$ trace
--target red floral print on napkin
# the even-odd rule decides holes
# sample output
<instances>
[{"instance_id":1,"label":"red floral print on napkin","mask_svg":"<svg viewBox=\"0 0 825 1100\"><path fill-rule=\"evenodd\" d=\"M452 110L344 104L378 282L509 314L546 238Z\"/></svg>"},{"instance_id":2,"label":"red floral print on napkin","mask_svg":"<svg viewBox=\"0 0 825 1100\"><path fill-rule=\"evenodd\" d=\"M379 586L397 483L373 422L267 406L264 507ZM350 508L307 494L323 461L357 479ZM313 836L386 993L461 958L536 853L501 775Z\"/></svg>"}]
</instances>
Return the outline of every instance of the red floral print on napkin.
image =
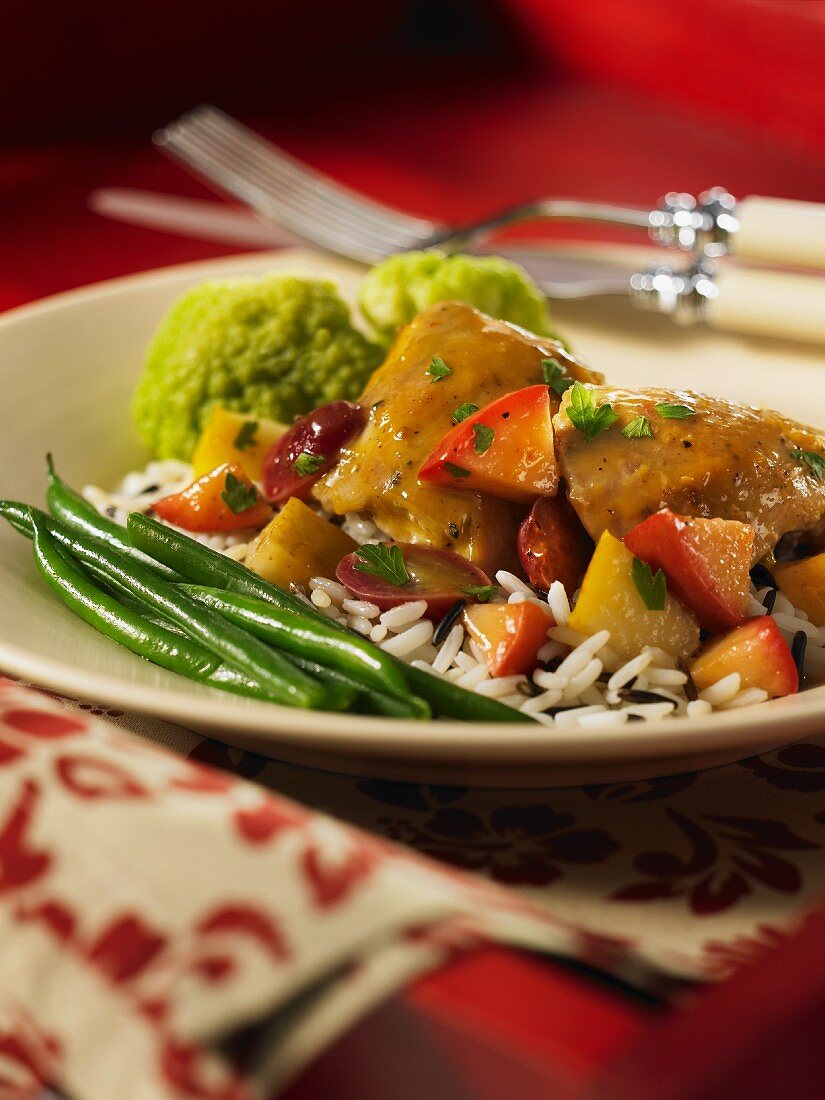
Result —
<instances>
[{"instance_id":1,"label":"red floral print on napkin","mask_svg":"<svg viewBox=\"0 0 825 1100\"><path fill-rule=\"evenodd\" d=\"M751 893L755 883L782 893L796 893L802 886L801 872L793 862L775 854L779 851L800 851L817 849L822 845L795 834L784 822L727 815L703 815L693 819L671 807L665 812L688 842L689 852L685 858L674 851L650 850L637 855L633 862L636 870L650 877L619 888L611 894L612 900L627 902L651 901L668 898L686 897L693 913L700 915L713 914L732 907L743 897Z\"/></svg>"}]
</instances>

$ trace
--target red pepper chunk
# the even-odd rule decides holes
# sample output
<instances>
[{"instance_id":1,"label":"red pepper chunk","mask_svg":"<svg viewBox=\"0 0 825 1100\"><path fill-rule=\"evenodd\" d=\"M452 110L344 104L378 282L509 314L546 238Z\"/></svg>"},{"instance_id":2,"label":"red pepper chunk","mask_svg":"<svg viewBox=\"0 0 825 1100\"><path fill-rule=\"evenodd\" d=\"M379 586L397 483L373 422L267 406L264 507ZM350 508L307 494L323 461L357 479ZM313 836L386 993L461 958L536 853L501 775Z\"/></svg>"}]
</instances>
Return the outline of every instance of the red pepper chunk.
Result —
<instances>
[{"instance_id":1,"label":"red pepper chunk","mask_svg":"<svg viewBox=\"0 0 825 1100\"><path fill-rule=\"evenodd\" d=\"M486 493L516 502L529 501L539 496L553 496L557 491L559 472L554 453L551 403L547 385L533 385L506 395L464 419L448 432L420 469L419 478L423 481L455 489Z\"/></svg>"},{"instance_id":2,"label":"red pepper chunk","mask_svg":"<svg viewBox=\"0 0 825 1100\"><path fill-rule=\"evenodd\" d=\"M197 532L223 532L264 527L273 512L238 463L225 463L201 477L181 492L164 497L153 505L153 512L162 519L188 531Z\"/></svg>"}]
</instances>

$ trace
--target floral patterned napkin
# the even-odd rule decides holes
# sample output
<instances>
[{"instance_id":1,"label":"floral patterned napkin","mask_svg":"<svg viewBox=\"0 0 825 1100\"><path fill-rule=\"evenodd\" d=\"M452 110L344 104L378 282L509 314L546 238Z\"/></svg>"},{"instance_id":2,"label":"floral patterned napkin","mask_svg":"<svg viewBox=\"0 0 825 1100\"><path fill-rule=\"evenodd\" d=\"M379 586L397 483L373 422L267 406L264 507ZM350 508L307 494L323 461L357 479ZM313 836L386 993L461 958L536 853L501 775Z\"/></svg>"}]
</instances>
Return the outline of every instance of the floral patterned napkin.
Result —
<instances>
[{"instance_id":1,"label":"floral patterned napkin","mask_svg":"<svg viewBox=\"0 0 825 1100\"><path fill-rule=\"evenodd\" d=\"M44 694L0 678L0 1094L26 1098L49 1082L77 1100L178 1100L247 1100L270 1095L357 1017L402 984L485 938L575 955L579 932L505 890L413 854L257 786L135 739L84 709L69 710Z\"/></svg>"}]
</instances>

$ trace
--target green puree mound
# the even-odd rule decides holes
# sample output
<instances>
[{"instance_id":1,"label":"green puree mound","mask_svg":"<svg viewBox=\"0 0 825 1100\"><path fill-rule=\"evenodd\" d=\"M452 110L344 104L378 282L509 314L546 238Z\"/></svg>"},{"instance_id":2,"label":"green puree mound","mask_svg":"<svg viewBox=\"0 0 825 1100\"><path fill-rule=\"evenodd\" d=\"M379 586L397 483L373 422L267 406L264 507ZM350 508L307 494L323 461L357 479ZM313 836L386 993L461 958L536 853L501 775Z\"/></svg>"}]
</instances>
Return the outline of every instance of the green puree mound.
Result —
<instances>
[{"instance_id":1,"label":"green puree mound","mask_svg":"<svg viewBox=\"0 0 825 1100\"><path fill-rule=\"evenodd\" d=\"M187 292L169 309L149 347L145 367L133 397L133 416L144 441L158 458L189 459L201 430L215 405L284 422L334 399L355 399L383 354L352 326L347 306L331 282L276 273L260 279L247 278L204 282Z\"/></svg>"},{"instance_id":2,"label":"green puree mound","mask_svg":"<svg viewBox=\"0 0 825 1100\"><path fill-rule=\"evenodd\" d=\"M554 336L545 295L520 266L496 256L447 255L437 250L405 252L391 256L371 269L362 282L359 300L360 310L386 345L393 340L399 328L428 307L440 301L459 301L471 305L490 316L513 323L538 335Z\"/></svg>"}]
</instances>

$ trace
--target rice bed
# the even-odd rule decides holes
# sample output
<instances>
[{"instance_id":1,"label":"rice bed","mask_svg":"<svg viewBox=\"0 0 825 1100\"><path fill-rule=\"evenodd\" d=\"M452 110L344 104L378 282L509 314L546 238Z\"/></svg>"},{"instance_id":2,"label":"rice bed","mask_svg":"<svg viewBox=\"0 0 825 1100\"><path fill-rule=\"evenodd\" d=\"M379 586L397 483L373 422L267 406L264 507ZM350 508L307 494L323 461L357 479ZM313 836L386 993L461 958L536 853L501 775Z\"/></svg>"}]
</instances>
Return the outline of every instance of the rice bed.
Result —
<instances>
[{"instance_id":1,"label":"rice bed","mask_svg":"<svg viewBox=\"0 0 825 1100\"><path fill-rule=\"evenodd\" d=\"M437 646L433 644L434 624L424 619L425 601L412 601L382 613L376 605L360 599L334 578L318 577L311 579L308 592L299 593L321 613L371 639L377 646L417 667L525 712L544 725L564 727L616 726L632 721L679 717L696 718L718 710L735 709L765 701L768 695L759 688L742 688L738 674L727 676L690 699L687 693L688 678L673 655L655 647L645 647L630 660L621 661L611 648L609 631L587 636L568 627L572 596L556 581L544 598L513 574L500 570L495 578L500 590L491 602L533 602L548 613L547 642L538 655L542 665L530 676L492 677L481 654L460 623L454 624ZM148 511L157 500L192 483L192 467L176 461L158 461L127 475L113 492L87 485L83 495L103 514L125 525L129 511ZM825 628L818 628L779 591L770 613L789 645L798 631L806 633L805 674L809 682L825 682ZM242 562L256 531L194 535L207 546ZM342 528L360 544L381 539L381 533L370 519L354 514L346 516ZM750 615L767 615L763 601L772 589L751 587Z\"/></svg>"}]
</instances>

